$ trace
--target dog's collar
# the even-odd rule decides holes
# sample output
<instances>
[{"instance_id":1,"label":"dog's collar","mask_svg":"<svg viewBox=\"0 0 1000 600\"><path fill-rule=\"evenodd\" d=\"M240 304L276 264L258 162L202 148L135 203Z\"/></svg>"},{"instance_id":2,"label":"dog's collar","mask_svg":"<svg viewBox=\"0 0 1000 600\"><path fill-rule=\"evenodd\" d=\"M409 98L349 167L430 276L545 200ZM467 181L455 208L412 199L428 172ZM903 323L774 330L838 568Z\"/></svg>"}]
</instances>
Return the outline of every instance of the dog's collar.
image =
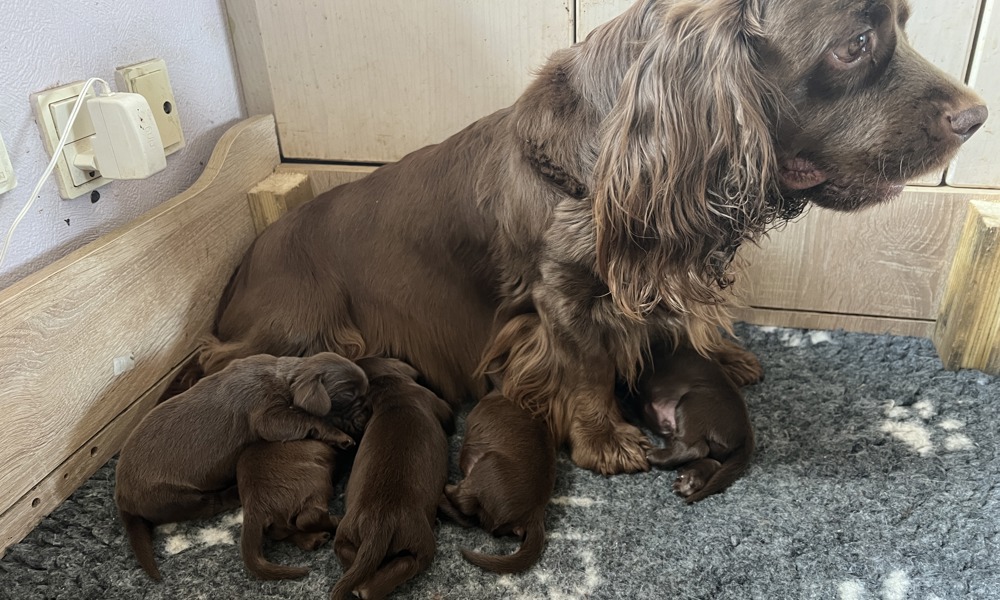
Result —
<instances>
[{"instance_id":1,"label":"dog's collar","mask_svg":"<svg viewBox=\"0 0 1000 600\"><path fill-rule=\"evenodd\" d=\"M576 199L584 199L590 195L589 190L585 184L571 175L562 167L555 162L548 154L544 152L540 143L530 140L525 140L523 155L526 161L539 176L551 185L567 195Z\"/></svg>"}]
</instances>

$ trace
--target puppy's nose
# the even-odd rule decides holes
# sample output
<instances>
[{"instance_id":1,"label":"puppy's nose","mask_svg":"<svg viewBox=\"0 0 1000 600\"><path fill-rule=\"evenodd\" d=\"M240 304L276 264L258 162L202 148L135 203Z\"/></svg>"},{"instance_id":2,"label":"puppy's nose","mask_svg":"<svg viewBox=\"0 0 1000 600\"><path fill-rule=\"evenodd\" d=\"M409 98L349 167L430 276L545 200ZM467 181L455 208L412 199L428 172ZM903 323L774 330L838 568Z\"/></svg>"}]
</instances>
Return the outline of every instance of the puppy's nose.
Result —
<instances>
[{"instance_id":1,"label":"puppy's nose","mask_svg":"<svg viewBox=\"0 0 1000 600\"><path fill-rule=\"evenodd\" d=\"M977 105L972 107L963 109L956 113L950 113L946 115L950 128L955 134L961 138L962 142L967 141L975 132L979 130L986 120L988 116L988 108L984 105Z\"/></svg>"}]
</instances>

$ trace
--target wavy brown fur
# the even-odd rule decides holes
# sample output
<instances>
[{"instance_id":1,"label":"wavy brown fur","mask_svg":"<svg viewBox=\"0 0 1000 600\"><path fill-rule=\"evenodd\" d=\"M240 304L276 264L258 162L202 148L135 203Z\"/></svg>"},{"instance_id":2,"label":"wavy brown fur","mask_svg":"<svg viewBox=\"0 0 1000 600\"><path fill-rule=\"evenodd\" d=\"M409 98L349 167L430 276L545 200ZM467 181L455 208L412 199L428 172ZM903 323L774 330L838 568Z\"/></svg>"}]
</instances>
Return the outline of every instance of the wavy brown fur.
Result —
<instances>
[{"instance_id":1,"label":"wavy brown fur","mask_svg":"<svg viewBox=\"0 0 1000 600\"><path fill-rule=\"evenodd\" d=\"M647 469L644 438L618 414L613 391L617 376L633 381L652 343L687 344L723 363L734 380L753 381L761 376L759 364L722 337L729 322L723 290L731 281L734 251L810 203L850 211L894 197L907 178L947 162L967 136L952 130L957 121L973 124L986 113L971 90L947 78L912 50L902 31L908 11L905 0L638 0L626 13L595 30L584 42L555 53L515 104L477 121L439 144L422 148L358 181L343 185L300 207L268 228L244 257L223 298L216 330L220 341L202 361L208 373L252 351L301 354L330 348L352 358L363 353L401 358L419 370L427 384L452 404L480 398L489 388L485 372L502 384L505 395L545 415L578 464L605 474ZM832 54L867 30L875 42L850 66Z\"/></svg>"}]
</instances>

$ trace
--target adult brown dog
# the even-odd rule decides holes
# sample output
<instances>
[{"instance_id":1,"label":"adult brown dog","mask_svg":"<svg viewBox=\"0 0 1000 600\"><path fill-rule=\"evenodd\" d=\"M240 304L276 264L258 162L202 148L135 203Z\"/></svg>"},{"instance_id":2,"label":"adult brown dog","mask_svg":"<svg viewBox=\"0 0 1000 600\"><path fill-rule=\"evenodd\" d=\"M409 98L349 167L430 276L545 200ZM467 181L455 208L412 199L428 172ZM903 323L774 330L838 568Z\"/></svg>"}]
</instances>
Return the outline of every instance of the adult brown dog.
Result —
<instances>
[{"instance_id":1,"label":"adult brown dog","mask_svg":"<svg viewBox=\"0 0 1000 600\"><path fill-rule=\"evenodd\" d=\"M336 458L335 450L328 444L317 440L303 440L290 442L263 442L252 444L243 451L237 465L237 484L243 511L243 521L241 535L241 552L246 567L257 578L267 580L296 578L308 575L308 568L277 565L266 560L262 546L265 533L275 540L290 540L303 550L316 550L336 532L338 519L330 517L328 505L333 493L332 477Z\"/></svg>"},{"instance_id":2,"label":"adult brown dog","mask_svg":"<svg viewBox=\"0 0 1000 600\"><path fill-rule=\"evenodd\" d=\"M481 399L467 417L463 444L460 454L460 467L465 478L456 485L446 485L440 509L446 514L463 525L471 525L467 517L475 518L483 528L495 535L518 535L523 541L521 548L513 554L506 556L494 556L463 550L463 556L472 564L497 573L512 573L524 571L537 562L545 545L544 514L555 485L556 448L552 435L545 421L537 417L495 391Z\"/></svg>"},{"instance_id":3,"label":"adult brown dog","mask_svg":"<svg viewBox=\"0 0 1000 600\"><path fill-rule=\"evenodd\" d=\"M644 352L655 342L685 343L719 360L737 383L761 376L754 357L724 342L720 330L730 326L722 290L732 279L731 259L739 246L813 203L835 210L855 210L897 197L907 179L944 165L985 120L988 110L974 93L918 56L903 33L911 9L904 0L638 0L631 8L572 47L555 53L516 103L478 121L439 144L420 149L358 181L335 188L292 212L262 233L236 270L220 304L216 330L222 342L204 356L203 366L210 373L234 358L257 352L300 354L331 348L347 355L383 354L408 360L450 402L483 396L487 386L476 367L497 363L507 397L546 414L559 442L568 441L576 464L607 474L647 469L647 440L621 417L613 391L617 374L634 382ZM534 326L511 317L532 310L541 317Z\"/></svg>"},{"instance_id":4,"label":"adult brown dog","mask_svg":"<svg viewBox=\"0 0 1000 600\"><path fill-rule=\"evenodd\" d=\"M153 408L132 431L122 449L116 469L115 499L131 546L142 567L153 579L161 579L153 554L152 525L201 518L240 505L236 484L236 466L243 449L256 441L289 441L313 438L344 449L356 443L343 429L352 430L357 423L364 423L368 408L358 399L367 390L367 379L361 368L340 355L328 352L305 358L259 355L236 361L220 372L205 378L185 392Z\"/></svg>"},{"instance_id":5,"label":"adult brown dog","mask_svg":"<svg viewBox=\"0 0 1000 600\"><path fill-rule=\"evenodd\" d=\"M336 533L334 549L346 571L331 591L332 600L340 600L356 589L367 600L382 598L402 583L427 568L435 554L436 543L433 531L437 506L447 479L448 444L446 436L453 428L453 411L442 399L414 381L418 372L401 361L375 358L360 360L369 378L369 399L373 407L373 413L358 449L346 490L346 510Z\"/></svg>"},{"instance_id":6,"label":"adult brown dog","mask_svg":"<svg viewBox=\"0 0 1000 600\"><path fill-rule=\"evenodd\" d=\"M721 365L700 355L690 348L681 347L669 355L659 353L647 371L641 375L637 391L642 404L642 415L647 426L666 439L665 447L650 450L646 455L652 465L667 469L679 469L673 489L690 504L729 487L747 469L754 450L754 436L746 405L738 388L727 376Z\"/></svg>"}]
</instances>

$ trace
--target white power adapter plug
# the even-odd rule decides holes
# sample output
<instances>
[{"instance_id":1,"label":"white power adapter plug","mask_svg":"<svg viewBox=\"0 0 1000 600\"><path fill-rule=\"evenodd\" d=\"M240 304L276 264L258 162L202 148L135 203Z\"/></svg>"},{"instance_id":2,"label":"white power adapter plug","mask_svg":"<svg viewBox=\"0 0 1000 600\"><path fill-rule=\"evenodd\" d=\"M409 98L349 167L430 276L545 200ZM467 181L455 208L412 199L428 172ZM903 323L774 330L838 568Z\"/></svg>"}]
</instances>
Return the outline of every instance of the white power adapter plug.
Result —
<instances>
[{"instance_id":1,"label":"white power adapter plug","mask_svg":"<svg viewBox=\"0 0 1000 600\"><path fill-rule=\"evenodd\" d=\"M141 94L118 92L86 99L86 103L96 134L93 138L93 152L79 154L73 162L76 167L86 170L98 170L103 177L113 179L142 179L164 169L167 163L156 122L146 99Z\"/></svg>"}]
</instances>

